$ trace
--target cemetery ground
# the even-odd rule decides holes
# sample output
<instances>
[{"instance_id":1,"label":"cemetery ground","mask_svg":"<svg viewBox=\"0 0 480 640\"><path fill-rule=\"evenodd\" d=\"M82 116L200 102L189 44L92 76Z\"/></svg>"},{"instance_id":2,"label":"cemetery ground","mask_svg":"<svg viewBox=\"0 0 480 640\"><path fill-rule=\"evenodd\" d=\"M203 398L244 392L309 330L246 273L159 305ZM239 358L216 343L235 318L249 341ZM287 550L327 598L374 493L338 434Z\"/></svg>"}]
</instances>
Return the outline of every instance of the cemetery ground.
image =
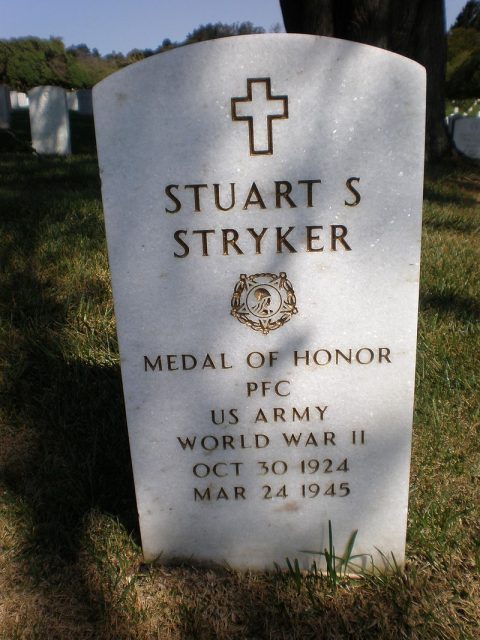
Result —
<instances>
[{"instance_id":1,"label":"cemetery ground","mask_svg":"<svg viewBox=\"0 0 480 640\"><path fill-rule=\"evenodd\" d=\"M391 574L353 578L296 573L293 556L290 572L243 573L224 568L202 568L191 562L168 567L142 561L123 401L98 175L91 119L73 121L73 156L69 158L41 158L26 152L19 142L28 140L28 126L19 114L14 124L16 152L0 154L1 256L1 342L2 358L0 439L0 639L219 639L398 638L442 640L479 638L480 621L480 411L479 407L480 297L480 164L454 159L431 171L426 180L415 410L406 570L401 572L390 557Z\"/></svg>"}]
</instances>

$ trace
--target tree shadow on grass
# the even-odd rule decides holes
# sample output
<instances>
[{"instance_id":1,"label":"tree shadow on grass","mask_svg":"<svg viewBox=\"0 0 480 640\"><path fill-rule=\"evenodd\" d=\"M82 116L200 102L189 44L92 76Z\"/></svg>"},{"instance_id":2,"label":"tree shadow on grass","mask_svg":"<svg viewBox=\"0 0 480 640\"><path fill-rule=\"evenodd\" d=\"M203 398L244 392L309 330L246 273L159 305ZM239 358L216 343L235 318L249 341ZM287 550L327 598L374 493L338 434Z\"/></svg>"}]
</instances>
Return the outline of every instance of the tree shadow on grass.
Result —
<instances>
[{"instance_id":1,"label":"tree shadow on grass","mask_svg":"<svg viewBox=\"0 0 480 640\"><path fill-rule=\"evenodd\" d=\"M426 168L424 191L424 199L433 203L443 205L451 205L465 208L478 206L480 181L478 170L480 166L480 162L464 157L456 157L432 164Z\"/></svg>"},{"instance_id":2,"label":"tree shadow on grass","mask_svg":"<svg viewBox=\"0 0 480 640\"><path fill-rule=\"evenodd\" d=\"M427 183L424 187L424 199L432 203L444 205L452 205L460 207L470 207L478 205L478 201L472 196L468 196L463 192L461 192L456 188L452 186L448 191L438 188Z\"/></svg>"},{"instance_id":3,"label":"tree shadow on grass","mask_svg":"<svg viewBox=\"0 0 480 640\"><path fill-rule=\"evenodd\" d=\"M6 494L27 513L23 544L16 550L16 562L20 563L48 610L58 610L58 583L64 599L101 627L110 614L93 590L79 563L79 555L84 552L85 522L93 511L108 514L138 541L139 532L119 365L113 359L100 364L86 349L80 357L67 343L71 338L72 306L91 294L87 291L70 291L62 280L71 276L60 270L49 272L49 262L61 260L83 242L95 251L104 246L103 224L94 205L83 215L76 216L76 203L92 202L99 198L98 183L83 179L95 172L95 164L77 159L74 171L78 184L78 194L73 195L66 185L63 194L55 191L48 206L41 204L48 201L48 185L35 189L35 180L42 181L37 175L22 204L9 193L8 176L4 175L1 201L9 204L2 210L2 267L0 293L3 323L0 329L0 341L5 375L0 390L3 415L0 424L3 444L0 459L0 481ZM58 173L59 185L63 174L71 172L58 158L38 163L36 157L27 160L27 169ZM91 299L91 305L104 304L110 293L103 290L98 281L99 299ZM69 193L71 207L58 206L58 198L63 199ZM43 637L64 637L46 628ZM57 243L52 229L64 234L64 240ZM13 528L22 529L22 521L14 520Z\"/></svg>"},{"instance_id":4,"label":"tree shadow on grass","mask_svg":"<svg viewBox=\"0 0 480 640\"><path fill-rule=\"evenodd\" d=\"M30 545L40 553L51 554L68 561L74 560L78 551L85 516L94 508L118 517L126 529L138 533L134 491L120 376L118 368L91 366L81 363L67 363L59 357L55 346L47 332L28 339L21 356L23 363L14 388L10 388L9 401L20 408L16 421L20 437L28 432L29 444L24 446L14 438L10 439L11 451L6 452L6 463L2 474L7 487L28 502L34 523ZM19 461L17 451L24 457Z\"/></svg>"},{"instance_id":5,"label":"tree shadow on grass","mask_svg":"<svg viewBox=\"0 0 480 640\"><path fill-rule=\"evenodd\" d=\"M437 231L448 231L466 233L478 233L480 226L479 222L474 220L470 221L459 217L450 217L442 219L436 218L426 219L423 226L427 229Z\"/></svg>"},{"instance_id":6,"label":"tree shadow on grass","mask_svg":"<svg viewBox=\"0 0 480 640\"><path fill-rule=\"evenodd\" d=\"M96 141L94 125L94 119L92 115L84 115L74 112L70 112L69 115L71 134L71 139L72 153L77 154L83 154L87 153L92 154L96 154Z\"/></svg>"},{"instance_id":7,"label":"tree shadow on grass","mask_svg":"<svg viewBox=\"0 0 480 640\"><path fill-rule=\"evenodd\" d=\"M452 292L446 293L433 293L420 295L420 306L421 310L431 310L436 311L443 315L452 314L459 320L464 321L480 320L480 301L472 297L457 294Z\"/></svg>"},{"instance_id":8,"label":"tree shadow on grass","mask_svg":"<svg viewBox=\"0 0 480 640\"><path fill-rule=\"evenodd\" d=\"M97 366L75 361L67 362L59 354L57 342L50 327L36 323L16 348L10 348L14 372L8 386L9 421L6 430L8 437L4 439L2 457L5 462L0 474L1 485L28 511L28 531L16 562L22 562L28 575L34 579L37 596L44 604L37 623L43 628L44 637L63 638L62 632L54 633L49 627L48 618L73 614L59 606L59 593L78 618L73 620L80 627L78 637L83 637L85 623L93 624L96 630L91 637L105 637L100 631L114 618L121 619L123 610L108 607L103 593L98 593L85 570L85 561L80 559L89 552L85 545L85 524L91 513L103 513L115 521L139 543L139 531L119 368L115 366ZM46 301L44 311L50 315L53 310L52 302ZM99 567L108 560L108 556L99 561ZM27 287L35 284L24 282Z\"/></svg>"}]
</instances>

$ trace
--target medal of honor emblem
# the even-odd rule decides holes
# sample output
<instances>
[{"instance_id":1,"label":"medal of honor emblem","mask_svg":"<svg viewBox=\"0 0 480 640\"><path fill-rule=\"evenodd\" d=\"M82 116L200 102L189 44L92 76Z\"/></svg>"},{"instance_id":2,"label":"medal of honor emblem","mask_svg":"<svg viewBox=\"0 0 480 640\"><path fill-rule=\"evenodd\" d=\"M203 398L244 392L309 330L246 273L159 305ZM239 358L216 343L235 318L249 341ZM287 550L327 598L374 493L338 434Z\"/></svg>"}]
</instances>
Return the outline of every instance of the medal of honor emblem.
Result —
<instances>
[{"instance_id":1,"label":"medal of honor emblem","mask_svg":"<svg viewBox=\"0 0 480 640\"><path fill-rule=\"evenodd\" d=\"M241 274L238 282L236 283L231 301L231 315L239 321L256 331L259 331L266 335L271 331L279 328L291 319L292 315L297 313L295 294L292 285L287 278L284 271L279 274L263 273L251 275Z\"/></svg>"}]
</instances>

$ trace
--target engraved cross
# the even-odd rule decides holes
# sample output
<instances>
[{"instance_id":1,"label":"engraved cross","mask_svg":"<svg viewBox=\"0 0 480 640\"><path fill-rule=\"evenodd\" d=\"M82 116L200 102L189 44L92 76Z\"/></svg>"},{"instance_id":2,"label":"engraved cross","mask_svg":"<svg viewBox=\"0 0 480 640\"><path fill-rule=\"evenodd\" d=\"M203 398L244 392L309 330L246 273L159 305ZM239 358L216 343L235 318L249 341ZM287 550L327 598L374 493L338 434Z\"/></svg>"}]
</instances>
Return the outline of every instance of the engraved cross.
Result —
<instances>
[{"instance_id":1,"label":"engraved cross","mask_svg":"<svg viewBox=\"0 0 480 640\"><path fill-rule=\"evenodd\" d=\"M273 144L272 121L276 119L288 119L288 96L271 96L271 78L247 78L247 97L241 97L231 98L231 113L233 121L246 121L248 125L250 155L273 155Z\"/></svg>"}]
</instances>

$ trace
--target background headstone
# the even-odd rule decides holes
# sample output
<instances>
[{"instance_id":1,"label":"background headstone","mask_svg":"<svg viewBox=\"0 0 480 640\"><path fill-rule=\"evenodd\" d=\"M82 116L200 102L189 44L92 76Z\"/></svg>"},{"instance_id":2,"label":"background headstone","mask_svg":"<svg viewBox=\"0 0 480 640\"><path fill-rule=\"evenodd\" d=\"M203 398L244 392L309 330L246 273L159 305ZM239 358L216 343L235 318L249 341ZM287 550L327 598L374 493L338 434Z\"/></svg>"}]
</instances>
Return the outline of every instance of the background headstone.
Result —
<instances>
[{"instance_id":1,"label":"background headstone","mask_svg":"<svg viewBox=\"0 0 480 640\"><path fill-rule=\"evenodd\" d=\"M468 157L476 159L480 159L480 118L476 117L464 117L455 120L453 124L453 141L457 149Z\"/></svg>"},{"instance_id":2,"label":"background headstone","mask_svg":"<svg viewBox=\"0 0 480 640\"><path fill-rule=\"evenodd\" d=\"M0 129L6 129L10 128L10 116L11 112L10 97L10 93L9 88L5 85L0 85Z\"/></svg>"},{"instance_id":3,"label":"background headstone","mask_svg":"<svg viewBox=\"0 0 480 640\"><path fill-rule=\"evenodd\" d=\"M78 100L77 91L73 90L74 91L68 91L66 95L67 99L67 102L68 110L71 111L77 112L79 108Z\"/></svg>"},{"instance_id":4,"label":"background headstone","mask_svg":"<svg viewBox=\"0 0 480 640\"><path fill-rule=\"evenodd\" d=\"M462 118L463 117L461 114L457 113L451 113L446 117L445 121L450 135L453 135L453 130L455 121Z\"/></svg>"},{"instance_id":5,"label":"background headstone","mask_svg":"<svg viewBox=\"0 0 480 640\"><path fill-rule=\"evenodd\" d=\"M29 107L29 102L27 94L24 92L18 92L17 96L18 104L18 108L21 109L25 109Z\"/></svg>"},{"instance_id":6,"label":"background headstone","mask_svg":"<svg viewBox=\"0 0 480 640\"><path fill-rule=\"evenodd\" d=\"M93 115L92 89L82 89L77 91L78 111L81 115Z\"/></svg>"},{"instance_id":7,"label":"background headstone","mask_svg":"<svg viewBox=\"0 0 480 640\"><path fill-rule=\"evenodd\" d=\"M381 553L404 562L415 364L423 173L425 70L410 60L373 47L316 36L276 34L228 38L175 49L130 66L106 79L94 89L96 130L127 415L143 547L146 558L184 556L246 568L263 568L295 558L306 568L328 544L329 521L339 555L358 529L354 553L363 554L359 564L383 566Z\"/></svg>"},{"instance_id":8,"label":"background headstone","mask_svg":"<svg viewBox=\"0 0 480 640\"><path fill-rule=\"evenodd\" d=\"M18 109L18 92L11 89L10 94L10 105L12 110L14 110Z\"/></svg>"},{"instance_id":9,"label":"background headstone","mask_svg":"<svg viewBox=\"0 0 480 640\"><path fill-rule=\"evenodd\" d=\"M33 148L40 154L51 154L66 155L71 153L70 128L65 90L59 87L51 86L39 86L30 90L28 94L31 131Z\"/></svg>"},{"instance_id":10,"label":"background headstone","mask_svg":"<svg viewBox=\"0 0 480 640\"><path fill-rule=\"evenodd\" d=\"M12 110L19 110L28 108L29 104L28 103L28 98L26 93L18 91L10 91L10 102Z\"/></svg>"}]
</instances>

